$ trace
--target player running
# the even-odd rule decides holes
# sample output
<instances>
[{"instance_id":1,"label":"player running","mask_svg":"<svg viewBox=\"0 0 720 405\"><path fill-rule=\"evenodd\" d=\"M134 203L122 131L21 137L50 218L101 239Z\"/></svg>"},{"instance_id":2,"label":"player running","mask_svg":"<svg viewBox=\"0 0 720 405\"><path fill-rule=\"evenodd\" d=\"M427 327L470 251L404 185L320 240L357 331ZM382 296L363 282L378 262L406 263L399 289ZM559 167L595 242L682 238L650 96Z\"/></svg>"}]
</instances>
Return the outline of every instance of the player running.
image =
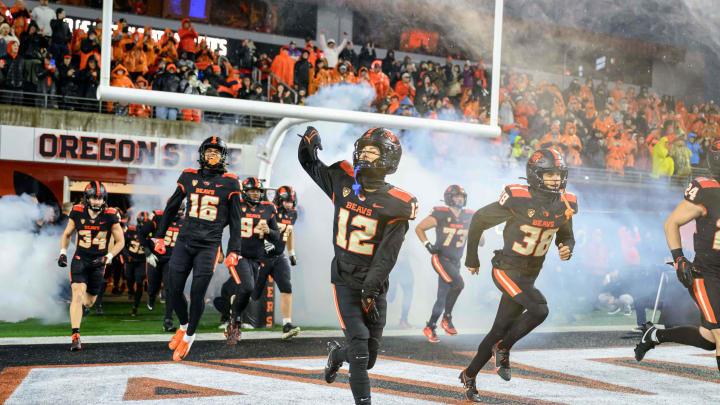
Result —
<instances>
[{"instance_id":1,"label":"player running","mask_svg":"<svg viewBox=\"0 0 720 405\"><path fill-rule=\"evenodd\" d=\"M148 220L148 213L144 211L139 213L136 219L136 226L129 226L125 232L126 248L126 264L126 278L130 286L134 285L133 307L131 313L132 318L137 315L138 308L143 291L144 282L148 272L148 267L145 254L138 230L143 227Z\"/></svg>"}]
</instances>

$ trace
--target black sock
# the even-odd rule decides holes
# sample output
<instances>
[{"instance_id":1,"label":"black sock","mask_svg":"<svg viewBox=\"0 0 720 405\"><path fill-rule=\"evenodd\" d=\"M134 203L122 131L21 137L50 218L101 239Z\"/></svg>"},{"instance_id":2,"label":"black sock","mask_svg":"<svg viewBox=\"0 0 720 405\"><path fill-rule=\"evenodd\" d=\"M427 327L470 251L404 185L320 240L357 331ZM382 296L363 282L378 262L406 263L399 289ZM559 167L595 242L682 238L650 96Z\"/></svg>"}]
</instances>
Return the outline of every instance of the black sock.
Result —
<instances>
[{"instance_id":1,"label":"black sock","mask_svg":"<svg viewBox=\"0 0 720 405\"><path fill-rule=\"evenodd\" d=\"M79 328L72 328L72 334L78 333L79 335Z\"/></svg>"},{"instance_id":2,"label":"black sock","mask_svg":"<svg viewBox=\"0 0 720 405\"><path fill-rule=\"evenodd\" d=\"M716 344L705 339L701 335L698 327L690 326L684 326L668 329L658 329L656 332L656 336L659 343L670 342L693 346L706 350L715 350Z\"/></svg>"}]
</instances>

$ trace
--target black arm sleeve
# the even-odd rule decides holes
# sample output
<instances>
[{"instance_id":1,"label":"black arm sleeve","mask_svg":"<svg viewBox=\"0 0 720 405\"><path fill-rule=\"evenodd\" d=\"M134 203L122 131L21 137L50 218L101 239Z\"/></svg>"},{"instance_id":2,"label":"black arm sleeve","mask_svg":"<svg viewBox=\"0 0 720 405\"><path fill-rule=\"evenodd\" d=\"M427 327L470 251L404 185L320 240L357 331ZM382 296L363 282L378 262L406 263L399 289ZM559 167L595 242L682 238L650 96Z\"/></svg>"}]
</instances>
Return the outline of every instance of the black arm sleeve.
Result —
<instances>
[{"instance_id":1,"label":"black arm sleeve","mask_svg":"<svg viewBox=\"0 0 720 405\"><path fill-rule=\"evenodd\" d=\"M151 234L155 235L156 223L157 219L158 220L162 218L154 218L150 221L147 221L144 225L138 232L139 239L141 240L142 245L145 252L150 253L154 251L154 245L150 237L150 233Z\"/></svg>"},{"instance_id":2,"label":"black arm sleeve","mask_svg":"<svg viewBox=\"0 0 720 405\"><path fill-rule=\"evenodd\" d=\"M312 150L301 141L298 150L298 155L299 161L304 170L308 173L315 183L331 198L333 193L332 180L328 168L317 156L317 150Z\"/></svg>"},{"instance_id":3,"label":"black arm sleeve","mask_svg":"<svg viewBox=\"0 0 720 405\"><path fill-rule=\"evenodd\" d=\"M241 251L241 215L242 217L241 209L241 200L238 193L235 193L230 196L230 204L229 217L230 237L228 242L227 253L235 252L239 255Z\"/></svg>"},{"instance_id":4,"label":"black arm sleeve","mask_svg":"<svg viewBox=\"0 0 720 405\"><path fill-rule=\"evenodd\" d=\"M160 235L164 236L172 220L176 215L182 202L185 198L185 193L182 187L178 186L173 194L170 198L163 212L162 218L157 225L156 231L154 235L156 238Z\"/></svg>"},{"instance_id":5,"label":"black arm sleeve","mask_svg":"<svg viewBox=\"0 0 720 405\"><path fill-rule=\"evenodd\" d=\"M409 224L407 220L400 220L387 225L384 231L384 237L377 247L368 273L363 284L363 290L376 295L381 293L383 286L395 264L401 248L406 233L409 228Z\"/></svg>"},{"instance_id":6,"label":"black arm sleeve","mask_svg":"<svg viewBox=\"0 0 720 405\"><path fill-rule=\"evenodd\" d=\"M268 225L269 229L270 227L270 231L267 235L267 239L271 242L274 243L279 241L281 237L281 234L278 227L276 217L274 216L269 220Z\"/></svg>"},{"instance_id":7,"label":"black arm sleeve","mask_svg":"<svg viewBox=\"0 0 720 405\"><path fill-rule=\"evenodd\" d=\"M467 244L467 251L465 265L466 267L475 268L479 267L480 263L477 251L484 231L506 221L512 217L512 213L497 202L494 202L480 209L474 213L470 226Z\"/></svg>"},{"instance_id":8,"label":"black arm sleeve","mask_svg":"<svg viewBox=\"0 0 720 405\"><path fill-rule=\"evenodd\" d=\"M561 243L565 246L569 247L573 252L575 243L574 234L572 226L572 217L567 222L560 227L557 233L555 242L557 246Z\"/></svg>"}]
</instances>

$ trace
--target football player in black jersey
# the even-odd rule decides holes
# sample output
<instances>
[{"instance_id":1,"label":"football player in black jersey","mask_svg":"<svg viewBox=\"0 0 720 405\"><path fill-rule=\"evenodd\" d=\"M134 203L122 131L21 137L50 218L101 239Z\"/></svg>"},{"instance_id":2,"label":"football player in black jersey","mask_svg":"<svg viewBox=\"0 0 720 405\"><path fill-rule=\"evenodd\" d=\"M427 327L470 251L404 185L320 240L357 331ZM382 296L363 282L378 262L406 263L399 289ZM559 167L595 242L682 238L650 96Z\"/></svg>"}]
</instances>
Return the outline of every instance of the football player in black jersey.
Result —
<instances>
[{"instance_id":1,"label":"football player in black jersey","mask_svg":"<svg viewBox=\"0 0 720 405\"><path fill-rule=\"evenodd\" d=\"M374 366L386 320L388 277L395 263L409 225L408 221L415 218L418 206L416 198L410 194L385 182L385 175L396 172L402 153L400 142L396 136L384 128L371 128L355 142L352 165L346 161L337 162L328 167L317 157L317 150L322 148L319 134L315 128L308 127L299 144L298 157L303 168L332 201L334 206L333 241L335 254L331 267L331 281L340 323L347 342L343 347L334 341L328 343L329 356L325 370L325 378L328 383L333 382L341 365L348 361L350 374L349 381L356 404L371 404L370 384L367 371Z\"/></svg>"},{"instance_id":2,"label":"football player in black jersey","mask_svg":"<svg viewBox=\"0 0 720 405\"><path fill-rule=\"evenodd\" d=\"M186 357L194 341L196 329L204 309L204 297L221 253L221 241L224 228L229 224L230 228L230 236L225 264L229 267L237 265L240 252L240 184L236 175L226 172L228 152L225 142L218 137L212 136L203 141L198 149L200 169L186 169L180 176L177 182L178 186L168 201L154 237L154 251L162 255L166 252L164 236L175 218L183 200L186 200L187 215L180 230L170 260L170 292L169 301L179 320L180 326L168 345L173 352L173 360L179 361ZM190 312L183 292L187 279L192 270L193 276L190 292Z\"/></svg>"},{"instance_id":3,"label":"football player in black jersey","mask_svg":"<svg viewBox=\"0 0 720 405\"><path fill-rule=\"evenodd\" d=\"M125 266L126 270L125 272L129 287L133 285L133 306L131 312L132 317L136 316L139 304L143 291L143 284L148 272L145 253L142 244L138 230L143 227L148 220L148 213L143 211L138 214L136 221L136 226L128 226L125 235L125 255L126 259Z\"/></svg>"},{"instance_id":4,"label":"football player in black jersey","mask_svg":"<svg viewBox=\"0 0 720 405\"><path fill-rule=\"evenodd\" d=\"M443 314L441 326L448 335L458 335L452 321L452 311L456 301L464 286L464 282L460 274L461 260L467 237L468 228L474 211L463 208L467 201L467 194L460 185L451 185L444 191L444 201L446 206L434 207L432 213L418 224L415 231L418 237L431 255L431 263L438 276L438 286L437 297L432 310L431 317L422 331L431 343L440 342L435 332L437 319ZM435 245L427 239L426 231L436 228Z\"/></svg>"},{"instance_id":5,"label":"football player in black jersey","mask_svg":"<svg viewBox=\"0 0 720 405\"><path fill-rule=\"evenodd\" d=\"M472 402L481 402L475 384L475 377L494 354L495 360L495 372L507 382L511 377L509 351L514 344L542 323L549 314L546 298L534 285L554 238L560 259L565 261L570 259L575 244L572 226L572 216L578 212L577 197L566 191L568 169L561 155L556 151L549 149L541 149L532 154L525 167L528 186L515 184L505 187L498 201L481 208L473 215L468 236L466 260L465 264L472 274L478 274L480 265L477 250L483 231L505 222L503 233L504 245L502 250L496 250L492 262L492 280L502 293L494 324L479 346L476 354L467 368L461 372L460 379L466 390L466 399Z\"/></svg>"},{"instance_id":6,"label":"football player in black jersey","mask_svg":"<svg viewBox=\"0 0 720 405\"><path fill-rule=\"evenodd\" d=\"M162 286L162 295L165 300L165 312L163 322L163 331L168 332L175 332L177 328L173 324L172 316L173 310L170 300L169 264L172 252L175 245L181 228L185 213L185 201L183 201L175 217L167 228L164 238L165 254L160 254L154 251L154 244L152 239L156 232L157 227L163 216L163 211L159 210L153 211L148 219L139 231L140 238L143 242L144 250L148 267L148 299L147 306L150 311L153 311L158 294Z\"/></svg>"},{"instance_id":7,"label":"football player in black jersey","mask_svg":"<svg viewBox=\"0 0 720 405\"><path fill-rule=\"evenodd\" d=\"M283 326L282 339L287 340L299 334L300 328L292 324L291 316L292 312L292 290L290 265L295 266L297 262L294 250L294 238L293 227L297 219L297 212L296 208L297 200L295 193L291 186L280 186L276 191L273 203L277 210L277 226L281 235L275 243L266 242L266 247L254 292L252 297L254 301L261 297L267 283L268 276L272 276L280 291L280 305ZM289 260L284 254L287 245Z\"/></svg>"},{"instance_id":8,"label":"football player in black jersey","mask_svg":"<svg viewBox=\"0 0 720 405\"><path fill-rule=\"evenodd\" d=\"M265 191L259 180L254 177L247 177L242 184L241 221L241 233L242 243L241 256L234 267L228 267L231 275L225 283L221 291L229 311L228 318L228 324L225 331L226 343L234 346L241 338L241 330L242 316L251 299L262 263L260 262L266 251L266 243L276 242L281 237L277 226L275 206L270 202L265 200Z\"/></svg>"},{"instance_id":9,"label":"football player in black jersey","mask_svg":"<svg viewBox=\"0 0 720 405\"><path fill-rule=\"evenodd\" d=\"M70 214L68 222L61 238L61 247L57 265L61 267L67 267L67 250L72 234L77 232L75 253L71 263L70 277L72 292L72 300L70 306L70 313L72 333L71 337L72 341L71 351L82 350L79 330L81 323L83 311L83 306L87 308L93 305L103 282L105 267L113 258L120 253L124 246L123 232L119 224L117 213L114 209L106 208L107 200L107 192L103 184L98 181L91 181L86 187L83 193L83 204L75 205Z\"/></svg>"},{"instance_id":10,"label":"football player in black jersey","mask_svg":"<svg viewBox=\"0 0 720 405\"><path fill-rule=\"evenodd\" d=\"M715 350L718 369L720 372L720 138L714 138L707 155L712 176L711 178L700 177L692 180L684 193L684 198L666 220L664 227L667 243L672 255L678 279L688 290L701 312L702 318L701 327L684 326L667 329L658 329L650 321L646 325L646 329L635 349L636 360L641 362L648 350L661 343L670 342L693 346L707 350ZM679 228L692 220L696 220L696 231L694 235L695 258L691 263L683 253Z\"/></svg>"}]
</instances>

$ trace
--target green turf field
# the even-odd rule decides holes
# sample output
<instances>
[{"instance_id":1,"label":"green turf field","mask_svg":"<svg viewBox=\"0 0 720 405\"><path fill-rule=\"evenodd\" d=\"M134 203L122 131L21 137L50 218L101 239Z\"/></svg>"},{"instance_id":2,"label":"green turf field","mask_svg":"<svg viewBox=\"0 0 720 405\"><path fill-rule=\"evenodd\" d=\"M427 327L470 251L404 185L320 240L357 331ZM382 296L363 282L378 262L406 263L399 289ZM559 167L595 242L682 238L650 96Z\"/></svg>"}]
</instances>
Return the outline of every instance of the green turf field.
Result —
<instances>
[{"instance_id":1,"label":"green turf field","mask_svg":"<svg viewBox=\"0 0 720 405\"><path fill-rule=\"evenodd\" d=\"M82 335L112 335L153 334L162 333L162 327L164 312L164 304L158 302L151 313L144 304L140 306L136 317L130 317L131 303L114 298L113 302L106 301L103 305L104 315L97 316L93 307L89 315L85 316L82 322L81 331ZM31 319L15 323L0 322L0 337L17 337L62 336L70 335L69 317L68 321L56 324L43 324L39 320ZM207 305L198 329L198 333L218 333L223 331L219 328L220 314L211 307ZM273 328L257 329L263 331L282 331L281 325ZM304 330L328 329L326 328L308 327L302 326ZM174 324L177 326L177 319ZM168 332L168 336L173 334Z\"/></svg>"}]
</instances>

